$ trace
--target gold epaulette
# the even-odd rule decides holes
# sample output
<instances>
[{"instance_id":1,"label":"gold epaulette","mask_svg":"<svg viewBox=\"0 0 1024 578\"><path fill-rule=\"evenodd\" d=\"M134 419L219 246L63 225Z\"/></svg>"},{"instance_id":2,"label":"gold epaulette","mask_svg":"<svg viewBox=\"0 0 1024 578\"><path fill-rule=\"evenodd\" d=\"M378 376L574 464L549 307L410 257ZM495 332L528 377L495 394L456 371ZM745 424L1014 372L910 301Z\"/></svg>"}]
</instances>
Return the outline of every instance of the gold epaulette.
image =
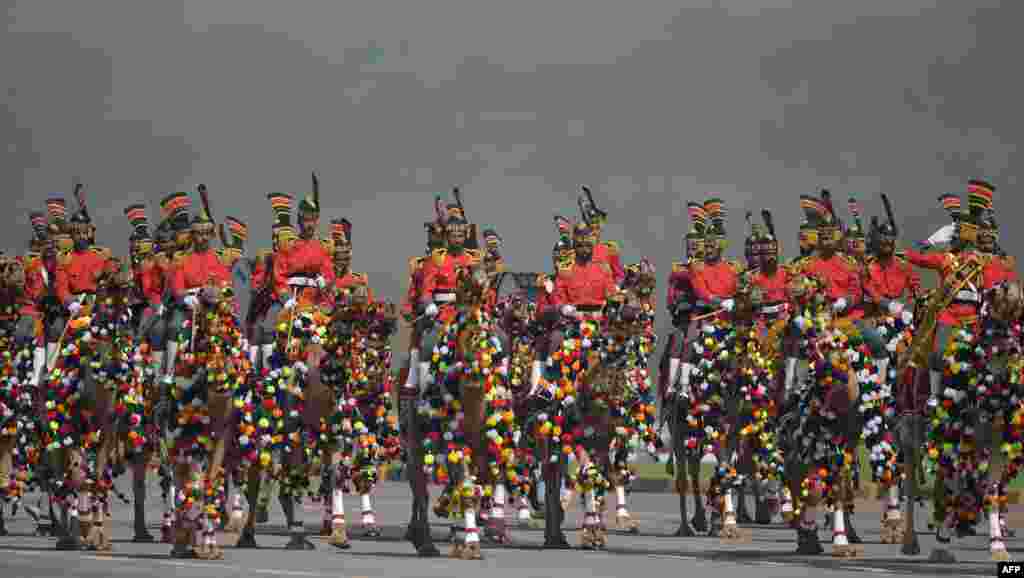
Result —
<instances>
[{"instance_id":1,"label":"gold epaulette","mask_svg":"<svg viewBox=\"0 0 1024 578\"><path fill-rule=\"evenodd\" d=\"M620 244L616 241L610 240L606 240L601 243L608 248L610 254L618 255L620 252Z\"/></svg>"},{"instance_id":2,"label":"gold epaulette","mask_svg":"<svg viewBox=\"0 0 1024 578\"><path fill-rule=\"evenodd\" d=\"M1012 271L1016 271L1016 258L1011 255L1006 255L1001 258L1003 262L1004 267Z\"/></svg>"},{"instance_id":3,"label":"gold epaulette","mask_svg":"<svg viewBox=\"0 0 1024 578\"><path fill-rule=\"evenodd\" d=\"M569 274L572 270L575 262L569 261L565 262L558 262L558 275L565 275Z\"/></svg>"},{"instance_id":4,"label":"gold epaulette","mask_svg":"<svg viewBox=\"0 0 1024 578\"><path fill-rule=\"evenodd\" d=\"M672 262L672 272L674 273L685 272L688 268L688 264L681 262Z\"/></svg>"},{"instance_id":5,"label":"gold epaulette","mask_svg":"<svg viewBox=\"0 0 1024 578\"><path fill-rule=\"evenodd\" d=\"M362 285L368 285L368 275L365 273L360 273L352 272L350 274L355 283Z\"/></svg>"},{"instance_id":6,"label":"gold epaulette","mask_svg":"<svg viewBox=\"0 0 1024 578\"><path fill-rule=\"evenodd\" d=\"M184 262L185 258L192 252L189 251L177 251L173 254L172 261L172 265L179 265Z\"/></svg>"},{"instance_id":7,"label":"gold epaulette","mask_svg":"<svg viewBox=\"0 0 1024 578\"><path fill-rule=\"evenodd\" d=\"M737 274L741 273L745 270L745 266L740 262L736 260L731 260L726 260L726 262L734 269Z\"/></svg>"},{"instance_id":8,"label":"gold epaulette","mask_svg":"<svg viewBox=\"0 0 1024 578\"><path fill-rule=\"evenodd\" d=\"M471 261L473 265L480 263L483 257L483 252L478 249L464 249L465 253L469 256Z\"/></svg>"},{"instance_id":9,"label":"gold epaulette","mask_svg":"<svg viewBox=\"0 0 1024 578\"><path fill-rule=\"evenodd\" d=\"M505 271L505 264L504 259L498 259L495 263L495 271L499 273L501 273Z\"/></svg>"}]
</instances>

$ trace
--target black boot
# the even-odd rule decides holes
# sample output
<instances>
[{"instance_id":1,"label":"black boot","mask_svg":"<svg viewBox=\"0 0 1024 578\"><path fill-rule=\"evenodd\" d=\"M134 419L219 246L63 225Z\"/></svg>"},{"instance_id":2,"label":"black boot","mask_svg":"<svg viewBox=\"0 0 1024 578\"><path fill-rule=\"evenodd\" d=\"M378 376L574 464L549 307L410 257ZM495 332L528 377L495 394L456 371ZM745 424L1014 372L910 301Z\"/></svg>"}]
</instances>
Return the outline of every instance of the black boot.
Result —
<instances>
[{"instance_id":1,"label":"black boot","mask_svg":"<svg viewBox=\"0 0 1024 578\"><path fill-rule=\"evenodd\" d=\"M737 490L737 522L743 524L751 524L754 520L750 515L748 509L745 489L741 488Z\"/></svg>"},{"instance_id":2,"label":"black boot","mask_svg":"<svg viewBox=\"0 0 1024 578\"><path fill-rule=\"evenodd\" d=\"M560 478L556 476L555 480L547 480L545 484L545 538L544 549L568 549L572 548L561 528L564 517L564 510L562 509L560 496L561 482Z\"/></svg>"},{"instance_id":3,"label":"black boot","mask_svg":"<svg viewBox=\"0 0 1024 578\"><path fill-rule=\"evenodd\" d=\"M5 521L5 516L3 512L3 508L0 508L0 536L7 536L10 534L6 528Z\"/></svg>"},{"instance_id":4,"label":"black boot","mask_svg":"<svg viewBox=\"0 0 1024 578\"><path fill-rule=\"evenodd\" d=\"M691 521L691 524L693 528L697 533L704 534L708 532L708 522L706 513L706 509L702 501L702 497L698 495L695 501L695 514Z\"/></svg>"},{"instance_id":5,"label":"black boot","mask_svg":"<svg viewBox=\"0 0 1024 578\"><path fill-rule=\"evenodd\" d=\"M285 548L289 550L316 550L315 545L307 539L304 530L304 526L301 521L297 521L295 512L296 502L292 496L286 496L282 495L280 502L284 509L291 535L290 541L286 544Z\"/></svg>"},{"instance_id":6,"label":"black boot","mask_svg":"<svg viewBox=\"0 0 1024 578\"><path fill-rule=\"evenodd\" d=\"M768 501L763 494L759 493L755 495L756 502L755 513L755 522L760 525L767 525L771 523L772 517L772 513L768 505Z\"/></svg>"}]
</instances>

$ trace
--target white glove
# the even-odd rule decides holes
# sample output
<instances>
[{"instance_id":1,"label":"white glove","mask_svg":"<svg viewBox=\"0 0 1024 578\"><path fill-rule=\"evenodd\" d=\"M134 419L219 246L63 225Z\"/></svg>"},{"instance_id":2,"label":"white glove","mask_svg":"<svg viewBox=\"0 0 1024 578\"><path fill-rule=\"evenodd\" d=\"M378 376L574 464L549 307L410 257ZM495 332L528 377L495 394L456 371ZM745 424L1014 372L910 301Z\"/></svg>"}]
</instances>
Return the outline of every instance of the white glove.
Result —
<instances>
[{"instance_id":1,"label":"white glove","mask_svg":"<svg viewBox=\"0 0 1024 578\"><path fill-rule=\"evenodd\" d=\"M735 306L735 301L731 298L721 301L721 307L727 311L732 312Z\"/></svg>"},{"instance_id":2,"label":"white glove","mask_svg":"<svg viewBox=\"0 0 1024 578\"><path fill-rule=\"evenodd\" d=\"M834 302L832 308L836 312L840 312L846 309L847 305L847 301L843 298L840 298Z\"/></svg>"},{"instance_id":3,"label":"white glove","mask_svg":"<svg viewBox=\"0 0 1024 578\"><path fill-rule=\"evenodd\" d=\"M430 303L425 309L424 314L429 317L434 317L438 314L439 310L438 306L434 303Z\"/></svg>"},{"instance_id":4,"label":"white glove","mask_svg":"<svg viewBox=\"0 0 1024 578\"><path fill-rule=\"evenodd\" d=\"M286 310L290 310L294 308L297 304L297 302L295 298L290 298L284 305L284 309Z\"/></svg>"},{"instance_id":5,"label":"white glove","mask_svg":"<svg viewBox=\"0 0 1024 578\"><path fill-rule=\"evenodd\" d=\"M162 317L165 313L166 312L165 305L161 303L158 307L156 311L156 316L158 316Z\"/></svg>"},{"instance_id":6,"label":"white glove","mask_svg":"<svg viewBox=\"0 0 1024 578\"><path fill-rule=\"evenodd\" d=\"M126 309L126 313L128 320L132 320L133 318L133 309L129 307L129 308Z\"/></svg>"},{"instance_id":7,"label":"white glove","mask_svg":"<svg viewBox=\"0 0 1024 578\"><path fill-rule=\"evenodd\" d=\"M566 304L561 307L561 312L563 316L570 317L574 316L576 314L576 310L574 306L570 304Z\"/></svg>"},{"instance_id":8,"label":"white glove","mask_svg":"<svg viewBox=\"0 0 1024 578\"><path fill-rule=\"evenodd\" d=\"M325 278L321 275L320 275L316 277L316 282L319 289L323 289L326 287L327 283Z\"/></svg>"},{"instance_id":9,"label":"white glove","mask_svg":"<svg viewBox=\"0 0 1024 578\"><path fill-rule=\"evenodd\" d=\"M890 301L888 309L890 314L895 317L900 316L905 306L899 301L894 300Z\"/></svg>"},{"instance_id":10,"label":"white glove","mask_svg":"<svg viewBox=\"0 0 1024 578\"><path fill-rule=\"evenodd\" d=\"M198 306L199 302L198 298L194 295L188 295L184 298L184 302L188 307L195 308Z\"/></svg>"},{"instance_id":11,"label":"white glove","mask_svg":"<svg viewBox=\"0 0 1024 578\"><path fill-rule=\"evenodd\" d=\"M68 305L68 309L71 315L75 316L78 314L82 307L81 303L77 301L71 301Z\"/></svg>"}]
</instances>

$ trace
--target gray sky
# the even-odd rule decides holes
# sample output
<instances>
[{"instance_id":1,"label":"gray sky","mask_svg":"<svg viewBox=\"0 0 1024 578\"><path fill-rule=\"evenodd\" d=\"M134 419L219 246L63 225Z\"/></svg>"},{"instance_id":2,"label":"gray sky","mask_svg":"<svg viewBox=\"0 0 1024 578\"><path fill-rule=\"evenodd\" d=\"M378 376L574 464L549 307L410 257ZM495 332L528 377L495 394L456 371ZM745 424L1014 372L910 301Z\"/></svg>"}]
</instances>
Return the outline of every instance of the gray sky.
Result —
<instances>
[{"instance_id":1,"label":"gray sky","mask_svg":"<svg viewBox=\"0 0 1024 578\"><path fill-rule=\"evenodd\" d=\"M208 184L216 217L230 214L250 223L251 248L269 246L269 191L308 192L310 169L320 169L325 218L344 215L354 222L355 264L384 297L399 298L409 255L421 253L434 192L462 183L469 218L495 226L506 242L505 256L514 270L547 269L554 240L552 213L575 214L575 187L586 182L611 217L606 236L622 240L628 261L648 254L664 276L686 230L685 201L720 191L729 212L734 255L741 251L744 209L772 208L789 253L795 244L799 194L828 185L845 215L847 193L858 192L870 213L882 214L877 192L889 193L908 238L922 238L945 221L934 199L977 175L994 181L1006 248L1015 253L1023 239L1011 222L1022 206L1016 195L1022 128L1015 60L1024 50L1019 30L1024 4L1017 2L830 1L484 1L372 2L234 0L61 2L7 0L6 35L0 35L0 160L0 182L9 199L0 238L3 247L22 247L28 233L27 214L53 192L69 193L74 175L86 182L102 243L124 252L129 228L120 211L132 201L148 200L153 220L164 192Z\"/></svg>"}]
</instances>

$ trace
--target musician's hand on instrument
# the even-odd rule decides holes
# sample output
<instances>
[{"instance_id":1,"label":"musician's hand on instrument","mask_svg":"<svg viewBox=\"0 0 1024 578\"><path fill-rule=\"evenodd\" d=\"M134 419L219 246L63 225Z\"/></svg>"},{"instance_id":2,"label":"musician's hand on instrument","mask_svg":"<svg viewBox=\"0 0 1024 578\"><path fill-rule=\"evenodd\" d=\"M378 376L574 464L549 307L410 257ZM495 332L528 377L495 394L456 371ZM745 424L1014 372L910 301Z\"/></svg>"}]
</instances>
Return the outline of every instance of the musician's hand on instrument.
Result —
<instances>
[{"instance_id":1,"label":"musician's hand on instrument","mask_svg":"<svg viewBox=\"0 0 1024 578\"><path fill-rule=\"evenodd\" d=\"M846 299L841 297L834 302L832 306L833 311L837 313L844 311L847 307L847 303Z\"/></svg>"},{"instance_id":2,"label":"musician's hand on instrument","mask_svg":"<svg viewBox=\"0 0 1024 578\"><path fill-rule=\"evenodd\" d=\"M732 312L735 308L735 300L731 298L727 298L721 302L721 307L728 312Z\"/></svg>"},{"instance_id":3,"label":"musician's hand on instrument","mask_svg":"<svg viewBox=\"0 0 1024 578\"><path fill-rule=\"evenodd\" d=\"M284 304L283 306L285 310L289 311L295 308L297 304L297 300L293 297L294 298L289 298Z\"/></svg>"},{"instance_id":4,"label":"musician's hand on instrument","mask_svg":"<svg viewBox=\"0 0 1024 578\"><path fill-rule=\"evenodd\" d=\"M199 306L199 299L194 295L186 295L183 300L183 303L187 306L194 309Z\"/></svg>"},{"instance_id":5,"label":"musician's hand on instrument","mask_svg":"<svg viewBox=\"0 0 1024 578\"><path fill-rule=\"evenodd\" d=\"M327 282L324 276L319 274L316 278L316 283L319 289L322 289L326 288Z\"/></svg>"},{"instance_id":6,"label":"musician's hand on instrument","mask_svg":"<svg viewBox=\"0 0 1024 578\"><path fill-rule=\"evenodd\" d=\"M157 316L161 317L165 315L166 311L165 305L162 303L157 307L156 312L156 316Z\"/></svg>"},{"instance_id":7,"label":"musician's hand on instrument","mask_svg":"<svg viewBox=\"0 0 1024 578\"><path fill-rule=\"evenodd\" d=\"M434 303L429 303L426 307L424 311L424 315L431 318L435 317L439 312L438 306Z\"/></svg>"},{"instance_id":8,"label":"musician's hand on instrument","mask_svg":"<svg viewBox=\"0 0 1024 578\"><path fill-rule=\"evenodd\" d=\"M575 317L577 310L573 305L569 304L564 304L560 310L562 315L566 317Z\"/></svg>"}]
</instances>

